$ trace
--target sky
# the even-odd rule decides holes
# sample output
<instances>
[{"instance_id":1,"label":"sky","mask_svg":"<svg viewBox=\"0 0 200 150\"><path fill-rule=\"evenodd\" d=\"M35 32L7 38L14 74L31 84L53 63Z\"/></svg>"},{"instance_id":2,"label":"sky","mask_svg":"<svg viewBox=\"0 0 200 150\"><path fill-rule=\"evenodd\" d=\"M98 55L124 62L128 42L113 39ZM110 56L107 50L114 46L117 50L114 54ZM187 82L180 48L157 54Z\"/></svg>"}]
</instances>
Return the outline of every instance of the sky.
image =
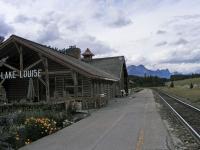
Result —
<instances>
[{"instance_id":1,"label":"sky","mask_svg":"<svg viewBox=\"0 0 200 150\"><path fill-rule=\"evenodd\" d=\"M81 48L82 52L89 47L96 57L103 57L125 55L127 65L135 65L144 64L147 68L155 70L168 68L170 72L191 73L195 73L200 72L200 0L113 0L0 0L0 35L6 38L13 34L47 45L60 48L60 49L69 47L71 44Z\"/></svg>"}]
</instances>

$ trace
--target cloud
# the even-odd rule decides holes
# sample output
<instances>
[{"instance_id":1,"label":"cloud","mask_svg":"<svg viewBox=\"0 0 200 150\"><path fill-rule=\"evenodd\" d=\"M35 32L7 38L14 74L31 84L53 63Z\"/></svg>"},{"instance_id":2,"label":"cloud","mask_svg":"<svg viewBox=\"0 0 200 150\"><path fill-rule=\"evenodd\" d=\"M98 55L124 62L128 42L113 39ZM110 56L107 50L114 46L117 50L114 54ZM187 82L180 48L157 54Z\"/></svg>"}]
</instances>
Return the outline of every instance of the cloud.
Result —
<instances>
[{"instance_id":1,"label":"cloud","mask_svg":"<svg viewBox=\"0 0 200 150\"><path fill-rule=\"evenodd\" d=\"M41 43L46 43L57 40L60 38L60 33L57 25L55 24L51 24L47 25L47 27L42 29L42 30L38 32L38 36L37 41L39 41Z\"/></svg>"},{"instance_id":2,"label":"cloud","mask_svg":"<svg viewBox=\"0 0 200 150\"><path fill-rule=\"evenodd\" d=\"M39 0L32 0L28 1L24 0L0 0L0 16L2 13L5 18L0 17L0 32L7 36L13 32L18 35L40 43L57 47L61 49L70 45L76 45L84 50L88 47L98 56L104 56L125 55L128 59L127 64L141 64L147 65L155 64L161 67L166 66L172 69L179 69L178 64L183 66L192 68L192 62L196 68L196 64L200 64L198 56L200 47L200 27L199 29L200 19L199 7L200 3L199 0L188 1L186 0L153 0L149 1L131 0L89 0L85 1L75 0L62 0L58 1L54 0L49 0L48 2Z\"/></svg>"},{"instance_id":3,"label":"cloud","mask_svg":"<svg viewBox=\"0 0 200 150\"><path fill-rule=\"evenodd\" d=\"M107 55L107 56L112 53L116 51L110 47L103 42L99 40L98 40L94 37L89 35L85 35L85 36L81 38L76 41L77 46L81 48L83 51L87 48L88 48L96 55Z\"/></svg>"},{"instance_id":4,"label":"cloud","mask_svg":"<svg viewBox=\"0 0 200 150\"><path fill-rule=\"evenodd\" d=\"M162 30L159 30L155 33L160 34L166 34L166 31Z\"/></svg>"},{"instance_id":5,"label":"cloud","mask_svg":"<svg viewBox=\"0 0 200 150\"><path fill-rule=\"evenodd\" d=\"M158 47L163 46L169 44L165 41L161 41L163 42L159 42L156 44L154 45Z\"/></svg>"},{"instance_id":6,"label":"cloud","mask_svg":"<svg viewBox=\"0 0 200 150\"><path fill-rule=\"evenodd\" d=\"M130 24L132 24L132 20L128 18L124 17L126 16L120 16L119 14L119 16L115 18L116 19L112 21L114 22L110 22L109 25L115 27L121 27L126 26Z\"/></svg>"},{"instance_id":7,"label":"cloud","mask_svg":"<svg viewBox=\"0 0 200 150\"><path fill-rule=\"evenodd\" d=\"M82 20L71 19L69 20L64 21L64 24L68 30L75 31L77 31L81 29L82 28L82 24L84 24L80 21Z\"/></svg>"},{"instance_id":8,"label":"cloud","mask_svg":"<svg viewBox=\"0 0 200 150\"><path fill-rule=\"evenodd\" d=\"M29 19L27 16L23 15L19 15L15 17L15 22L22 23L24 23L28 21Z\"/></svg>"},{"instance_id":9,"label":"cloud","mask_svg":"<svg viewBox=\"0 0 200 150\"><path fill-rule=\"evenodd\" d=\"M37 41L45 45L49 45L52 47L57 47L60 49L66 48L71 45L75 45L81 49L83 53L88 47L97 57L111 56L110 55L116 52L116 50L112 48L108 45L103 42L104 41L97 40L94 36L88 35L84 35L80 37L77 37L73 39L68 36L61 37L59 34L60 34L58 31L54 33L50 32L51 30L52 32L51 28L49 28L45 31L43 31L43 33L38 35L38 37Z\"/></svg>"},{"instance_id":10,"label":"cloud","mask_svg":"<svg viewBox=\"0 0 200 150\"><path fill-rule=\"evenodd\" d=\"M113 6L102 4L106 6L104 7L100 7L96 13L95 11L95 14L93 16L94 19L100 21L105 25L116 28L117 27L123 27L129 25L133 23L131 18L130 17L127 13L125 9L121 9L120 7L116 7L115 5L111 5Z\"/></svg>"},{"instance_id":11,"label":"cloud","mask_svg":"<svg viewBox=\"0 0 200 150\"><path fill-rule=\"evenodd\" d=\"M190 43L186 40L187 39L181 38L176 41L171 44L176 46L179 45L187 45L185 44Z\"/></svg>"},{"instance_id":12,"label":"cloud","mask_svg":"<svg viewBox=\"0 0 200 150\"><path fill-rule=\"evenodd\" d=\"M138 54L131 56L127 56L127 61L128 59L127 66L135 64L136 65L145 64L145 65L149 63L149 61L148 57L147 57L143 55Z\"/></svg>"},{"instance_id":13,"label":"cloud","mask_svg":"<svg viewBox=\"0 0 200 150\"><path fill-rule=\"evenodd\" d=\"M200 19L200 14L193 14L191 15L187 15L177 16L174 18L186 20L196 19Z\"/></svg>"},{"instance_id":14,"label":"cloud","mask_svg":"<svg viewBox=\"0 0 200 150\"><path fill-rule=\"evenodd\" d=\"M160 59L160 63L176 64L185 63L185 64L190 63L200 63L200 57L199 52L200 54L200 49L198 49L192 50L188 48L183 49L179 48L181 49L174 49L170 51L166 51L168 52L164 54L167 56L162 59Z\"/></svg>"},{"instance_id":15,"label":"cloud","mask_svg":"<svg viewBox=\"0 0 200 150\"><path fill-rule=\"evenodd\" d=\"M38 22L38 19L34 17L29 17L25 15L21 14L19 15L17 15L14 20L16 23L27 23L29 21L34 22Z\"/></svg>"},{"instance_id":16,"label":"cloud","mask_svg":"<svg viewBox=\"0 0 200 150\"><path fill-rule=\"evenodd\" d=\"M14 31L13 27L6 22L4 22L6 21L2 19L4 18L0 18L0 35L3 36L9 35L8 34L13 32Z\"/></svg>"},{"instance_id":17,"label":"cloud","mask_svg":"<svg viewBox=\"0 0 200 150\"><path fill-rule=\"evenodd\" d=\"M200 22L200 14L195 14L193 15L185 15L172 17L164 26L170 30L171 34L172 32L174 33L178 36L182 36L181 38L187 37L187 39L190 38L200 38L200 33L199 35L200 30L199 26Z\"/></svg>"}]
</instances>

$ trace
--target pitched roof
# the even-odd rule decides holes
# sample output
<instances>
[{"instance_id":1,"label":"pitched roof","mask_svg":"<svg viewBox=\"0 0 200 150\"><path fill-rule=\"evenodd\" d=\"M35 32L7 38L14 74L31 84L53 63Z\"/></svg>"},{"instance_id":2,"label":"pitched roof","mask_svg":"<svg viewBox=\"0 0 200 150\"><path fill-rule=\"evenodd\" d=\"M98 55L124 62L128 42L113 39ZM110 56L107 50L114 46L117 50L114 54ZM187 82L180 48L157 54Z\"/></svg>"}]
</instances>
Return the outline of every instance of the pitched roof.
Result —
<instances>
[{"instance_id":1,"label":"pitched roof","mask_svg":"<svg viewBox=\"0 0 200 150\"><path fill-rule=\"evenodd\" d=\"M82 55L85 56L94 56L94 55L90 50L88 47Z\"/></svg>"},{"instance_id":2,"label":"pitched roof","mask_svg":"<svg viewBox=\"0 0 200 150\"><path fill-rule=\"evenodd\" d=\"M67 55L59 53L59 52L52 49L48 47L38 43L31 41L15 35L12 35L12 36L0 45L0 50L7 44L8 44L13 41L15 41L35 51L39 52L43 55L67 67L71 68L76 71L82 74L82 73L92 78L95 78L107 80L117 81L119 79L114 76L100 69L95 68L95 67L84 62L78 59L76 59Z\"/></svg>"},{"instance_id":3,"label":"pitched roof","mask_svg":"<svg viewBox=\"0 0 200 150\"><path fill-rule=\"evenodd\" d=\"M110 74L111 74L117 78L121 79L121 74L123 67L124 64L125 66L125 61L124 56L117 56L115 57L111 57L101 58L91 59L93 60L86 62L88 63L99 69L104 70L104 71L109 73Z\"/></svg>"}]
</instances>

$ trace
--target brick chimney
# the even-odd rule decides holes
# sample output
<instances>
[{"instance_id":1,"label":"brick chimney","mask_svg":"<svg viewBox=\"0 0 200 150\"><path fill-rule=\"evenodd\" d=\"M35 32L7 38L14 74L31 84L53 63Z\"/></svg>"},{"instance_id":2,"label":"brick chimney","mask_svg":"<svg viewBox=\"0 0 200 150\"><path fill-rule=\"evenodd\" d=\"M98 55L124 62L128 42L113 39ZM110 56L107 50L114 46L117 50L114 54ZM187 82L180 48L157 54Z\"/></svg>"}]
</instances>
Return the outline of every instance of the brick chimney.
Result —
<instances>
[{"instance_id":1,"label":"brick chimney","mask_svg":"<svg viewBox=\"0 0 200 150\"><path fill-rule=\"evenodd\" d=\"M85 61L91 61L93 56L95 55L89 50L91 49L87 48L83 54L82 54L84 62Z\"/></svg>"},{"instance_id":2,"label":"brick chimney","mask_svg":"<svg viewBox=\"0 0 200 150\"><path fill-rule=\"evenodd\" d=\"M69 48L65 50L67 51L63 52L67 55L68 55L77 59L80 59L81 57L81 52L80 48L79 48L74 45L75 46L69 46Z\"/></svg>"}]
</instances>

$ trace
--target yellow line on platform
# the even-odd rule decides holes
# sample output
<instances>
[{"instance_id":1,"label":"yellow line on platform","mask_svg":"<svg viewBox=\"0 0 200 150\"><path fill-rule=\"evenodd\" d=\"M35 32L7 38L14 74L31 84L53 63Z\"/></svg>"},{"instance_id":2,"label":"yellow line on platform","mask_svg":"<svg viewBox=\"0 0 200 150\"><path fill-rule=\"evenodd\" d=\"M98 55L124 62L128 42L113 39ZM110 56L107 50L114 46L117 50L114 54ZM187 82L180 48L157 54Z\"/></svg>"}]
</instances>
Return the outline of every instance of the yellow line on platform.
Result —
<instances>
[{"instance_id":1,"label":"yellow line on platform","mask_svg":"<svg viewBox=\"0 0 200 150\"><path fill-rule=\"evenodd\" d=\"M142 146L144 143L144 132L143 128L141 129L140 130L139 135L136 146L136 150L142 150Z\"/></svg>"}]
</instances>

